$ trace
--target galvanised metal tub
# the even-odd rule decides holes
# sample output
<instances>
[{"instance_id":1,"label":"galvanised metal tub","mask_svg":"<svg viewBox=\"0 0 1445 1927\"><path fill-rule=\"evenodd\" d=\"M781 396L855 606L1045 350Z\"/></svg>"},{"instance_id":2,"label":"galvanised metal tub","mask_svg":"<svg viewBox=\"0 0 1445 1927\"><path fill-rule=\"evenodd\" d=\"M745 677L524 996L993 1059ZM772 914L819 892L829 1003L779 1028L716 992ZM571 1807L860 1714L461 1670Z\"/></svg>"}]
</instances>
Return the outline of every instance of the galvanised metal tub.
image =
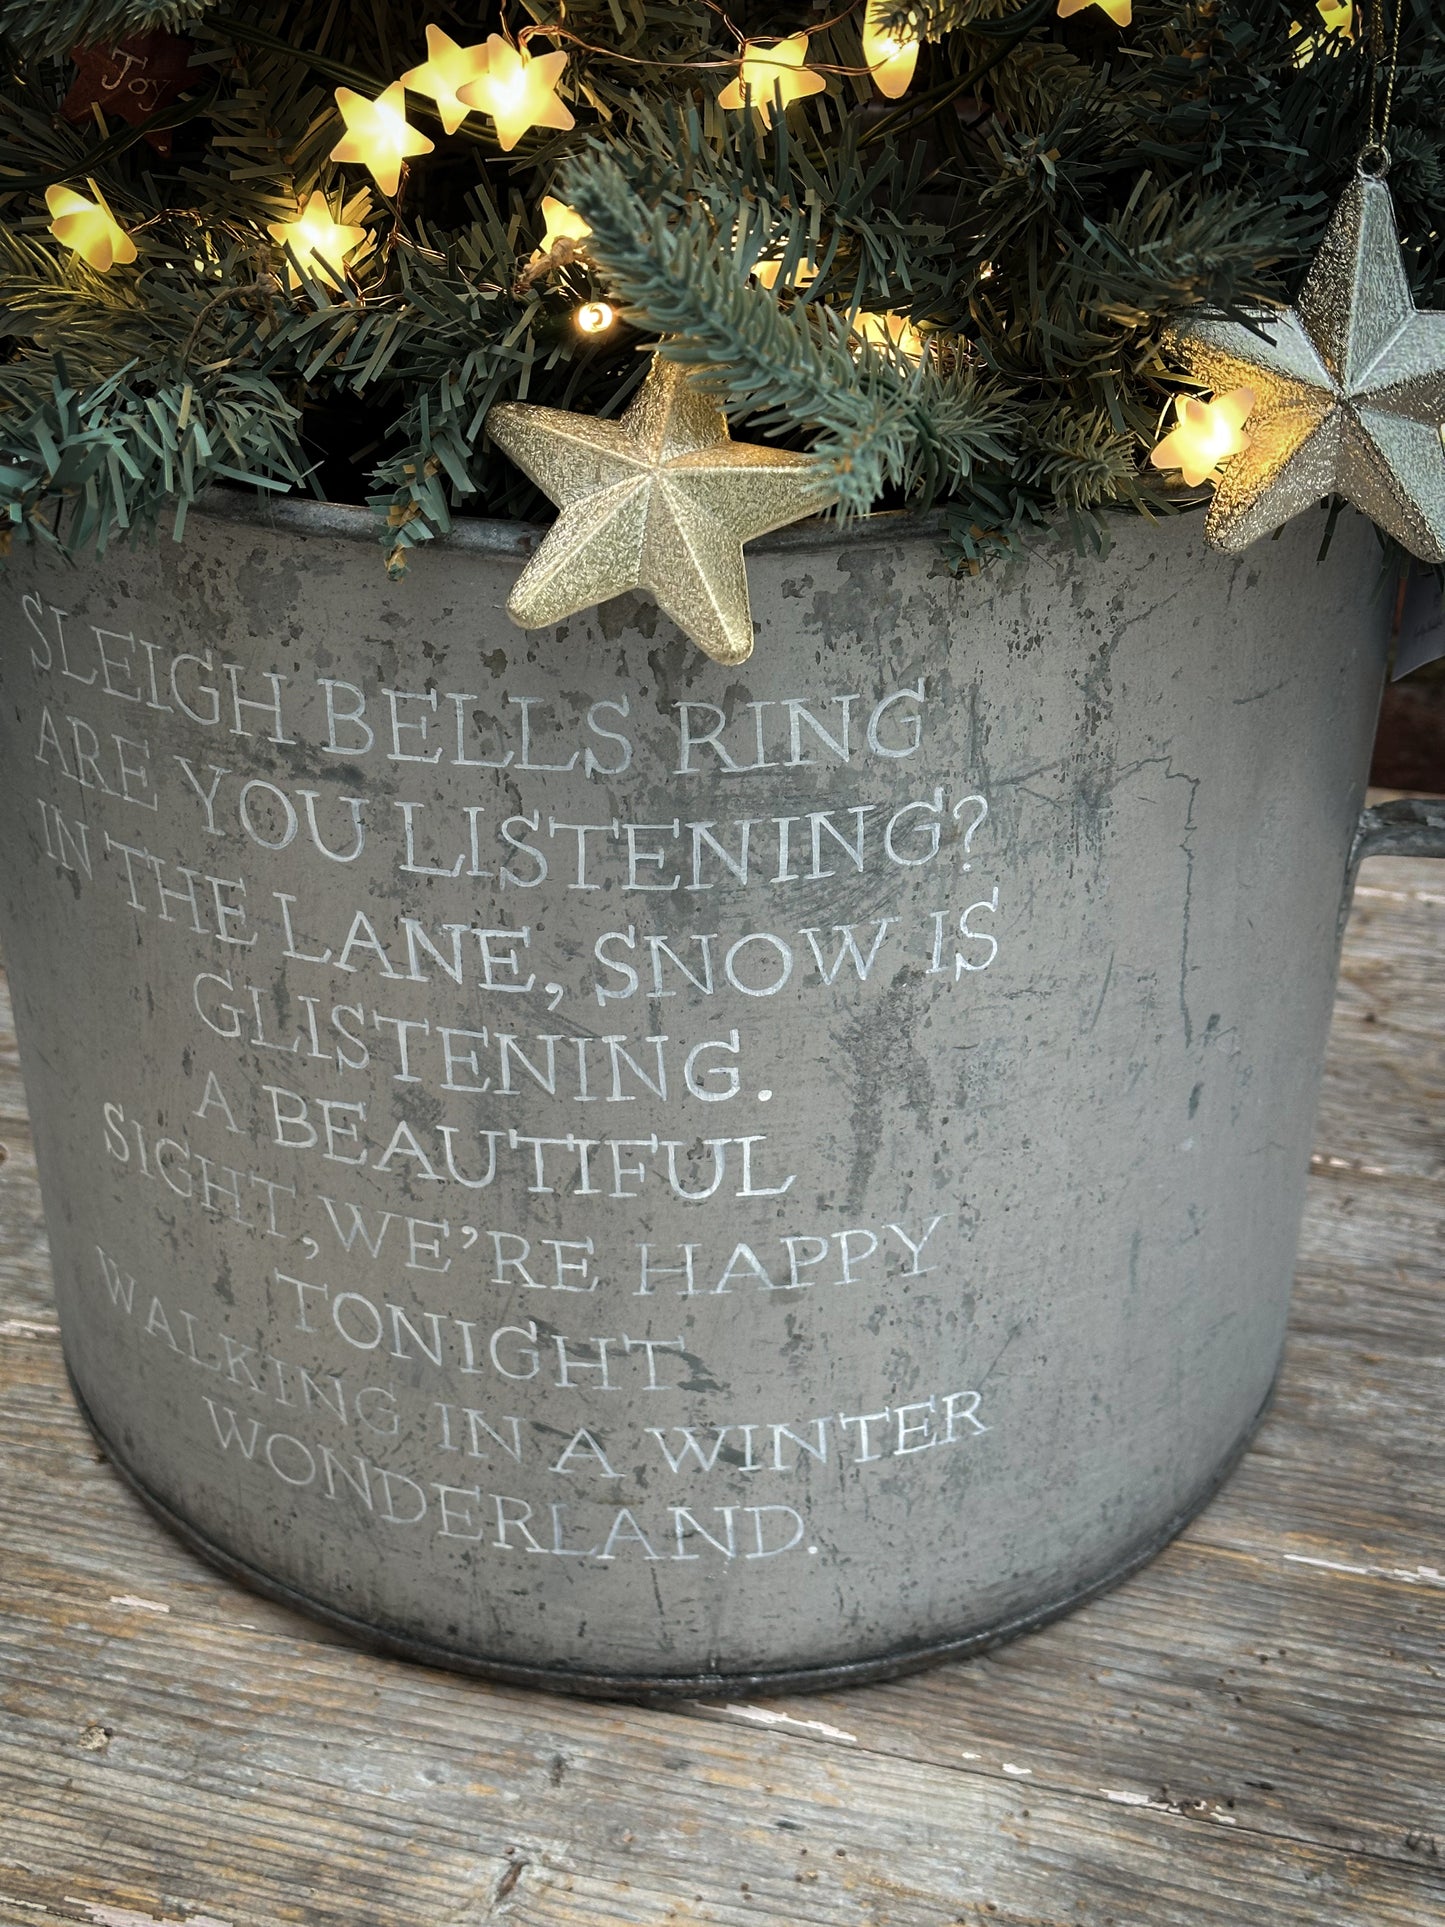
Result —
<instances>
[{"instance_id":1,"label":"galvanised metal tub","mask_svg":"<svg viewBox=\"0 0 1445 1927\"><path fill-rule=\"evenodd\" d=\"M1374 533L1347 516L1321 564L1316 516L1236 559L1206 550L1198 518L1118 521L1105 557L1050 544L975 580L949 575L932 532L900 519L792 531L749 552L758 649L742 670L719 670L632 597L540 634L515 631L503 605L534 531L477 523L387 584L361 512L219 503L168 541L74 568L29 552L4 577L3 921L69 1364L83 1409L119 1470L193 1546L245 1580L390 1650L498 1677L605 1695L755 1690L874 1678L1032 1626L1129 1572L1206 1501L1258 1424L1278 1367L1350 863L1387 648Z\"/></svg>"}]
</instances>

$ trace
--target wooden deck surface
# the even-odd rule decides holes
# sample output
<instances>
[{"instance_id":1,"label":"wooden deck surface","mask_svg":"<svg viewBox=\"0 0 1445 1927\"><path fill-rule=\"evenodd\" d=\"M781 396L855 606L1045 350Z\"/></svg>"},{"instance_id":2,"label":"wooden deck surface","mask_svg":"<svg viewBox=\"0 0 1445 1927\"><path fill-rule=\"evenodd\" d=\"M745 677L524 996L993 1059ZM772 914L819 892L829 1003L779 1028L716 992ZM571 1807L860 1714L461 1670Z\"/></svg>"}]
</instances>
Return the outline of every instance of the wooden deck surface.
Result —
<instances>
[{"instance_id":1,"label":"wooden deck surface","mask_svg":"<svg viewBox=\"0 0 1445 1927\"><path fill-rule=\"evenodd\" d=\"M1070 1618L980 1660L833 1696L658 1711L564 1702L377 1659L216 1576L167 1537L103 1463L64 1389L33 1158L11 1034L0 1042L0 1677L0 1923L213 1927L663 1927L1439 1927L1445 1907L1445 866L1395 860L1368 865L1350 926L1282 1390L1258 1443L1219 1500L1144 1574Z\"/></svg>"}]
</instances>

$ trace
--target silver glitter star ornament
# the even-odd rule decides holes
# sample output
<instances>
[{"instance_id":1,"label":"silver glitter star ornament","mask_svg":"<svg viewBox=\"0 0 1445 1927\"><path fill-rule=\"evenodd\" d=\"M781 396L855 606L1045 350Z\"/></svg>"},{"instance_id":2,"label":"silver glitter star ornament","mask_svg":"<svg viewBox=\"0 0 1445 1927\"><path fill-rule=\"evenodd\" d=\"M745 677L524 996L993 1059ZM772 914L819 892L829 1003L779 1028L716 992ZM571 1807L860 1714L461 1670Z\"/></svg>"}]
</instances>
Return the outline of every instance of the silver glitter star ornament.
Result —
<instances>
[{"instance_id":1,"label":"silver glitter star ornament","mask_svg":"<svg viewBox=\"0 0 1445 1927\"><path fill-rule=\"evenodd\" d=\"M1224 465L1206 521L1205 535L1217 548L1237 552L1329 494L1341 494L1424 561L1445 562L1445 312L1416 311L1401 257L1391 197L1383 179L1360 173L1341 199L1293 309L1258 312L1259 334L1239 323L1200 315L1175 324L1164 343L1194 378L1217 393L1247 386L1256 399L1246 423L1248 446Z\"/></svg>"},{"instance_id":2,"label":"silver glitter star ornament","mask_svg":"<svg viewBox=\"0 0 1445 1927\"><path fill-rule=\"evenodd\" d=\"M658 356L633 402L617 423L531 404L499 403L486 418L490 436L562 511L511 591L507 613L523 628L550 626L587 607L634 589L644 590L703 651L719 663L737 664L752 654L753 631L742 543L819 511L833 499L806 455L732 440L717 404L690 383L686 366Z\"/></svg>"}]
</instances>

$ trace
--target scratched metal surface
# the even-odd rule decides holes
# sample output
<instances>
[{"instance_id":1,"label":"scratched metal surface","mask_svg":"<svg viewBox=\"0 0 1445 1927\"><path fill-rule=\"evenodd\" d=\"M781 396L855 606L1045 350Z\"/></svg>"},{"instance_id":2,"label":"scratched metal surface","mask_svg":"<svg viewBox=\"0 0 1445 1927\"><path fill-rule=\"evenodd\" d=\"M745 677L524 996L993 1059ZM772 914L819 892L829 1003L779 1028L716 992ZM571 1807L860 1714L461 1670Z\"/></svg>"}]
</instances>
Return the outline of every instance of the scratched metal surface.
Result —
<instances>
[{"instance_id":1,"label":"scratched metal surface","mask_svg":"<svg viewBox=\"0 0 1445 1927\"><path fill-rule=\"evenodd\" d=\"M1069 1618L982 1659L850 1693L659 1710L574 1703L372 1658L312 1623L239 1591L183 1551L119 1485L79 1421L64 1384L28 1124L11 1032L0 1043L0 1921L112 1927L681 1927L1435 1927L1445 1907L1445 1427L1441 1426L1445 1228L1445 879L1426 863L1387 859L1368 866L1346 937L1282 1388L1256 1445L1217 1502L1142 1574Z\"/></svg>"},{"instance_id":2,"label":"scratched metal surface","mask_svg":"<svg viewBox=\"0 0 1445 1927\"><path fill-rule=\"evenodd\" d=\"M676 1687L881 1662L1018 1621L1111 1576L1179 1524L1255 1421L1277 1369L1332 982L1335 922L1384 654L1372 532L1347 517L1322 568L1314 516L1239 559L1205 551L1197 519L1120 521L1107 557L1043 544L1020 570L951 578L931 538L887 523L856 544L825 533L758 549L751 572L761 631L754 660L724 674L631 599L524 638L502 613L514 555L438 551L399 586L359 576L373 551L301 515L268 532L245 518L199 517L186 545L119 553L92 571L22 557L9 574L0 733L4 922L47 1182L57 1298L72 1372L117 1461L221 1549L340 1615L475 1662ZM382 691L400 687L402 724L384 736ZM506 1066L498 1031L541 1071Z\"/></svg>"}]
</instances>

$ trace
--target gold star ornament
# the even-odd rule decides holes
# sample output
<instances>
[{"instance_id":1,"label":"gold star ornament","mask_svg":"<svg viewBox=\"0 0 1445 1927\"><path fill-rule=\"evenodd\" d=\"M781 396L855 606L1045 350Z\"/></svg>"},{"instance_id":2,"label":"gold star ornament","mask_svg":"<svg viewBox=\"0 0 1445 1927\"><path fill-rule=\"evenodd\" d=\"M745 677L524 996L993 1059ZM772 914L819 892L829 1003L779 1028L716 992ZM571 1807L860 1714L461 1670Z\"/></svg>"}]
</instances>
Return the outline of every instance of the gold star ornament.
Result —
<instances>
[{"instance_id":1,"label":"gold star ornament","mask_svg":"<svg viewBox=\"0 0 1445 1927\"><path fill-rule=\"evenodd\" d=\"M721 409L691 383L687 367L658 356L633 402L617 423L531 404L499 403L486 418L490 436L559 507L560 515L512 589L507 612L523 629L555 625L578 611L632 590L643 590L712 659L732 666L752 654L753 632L742 543L820 511L834 498L804 454L732 441Z\"/></svg>"},{"instance_id":2,"label":"gold star ornament","mask_svg":"<svg viewBox=\"0 0 1445 1927\"><path fill-rule=\"evenodd\" d=\"M1217 392L1251 390L1247 445L1224 463L1206 521L1205 534L1217 548L1236 552L1330 494L1341 494L1424 561L1445 562L1445 312L1416 311L1401 256L1391 198L1382 178L1358 174L1336 210L1293 309L1256 312L1251 326L1206 315L1187 317L1166 334L1165 345L1200 383Z\"/></svg>"}]
</instances>

